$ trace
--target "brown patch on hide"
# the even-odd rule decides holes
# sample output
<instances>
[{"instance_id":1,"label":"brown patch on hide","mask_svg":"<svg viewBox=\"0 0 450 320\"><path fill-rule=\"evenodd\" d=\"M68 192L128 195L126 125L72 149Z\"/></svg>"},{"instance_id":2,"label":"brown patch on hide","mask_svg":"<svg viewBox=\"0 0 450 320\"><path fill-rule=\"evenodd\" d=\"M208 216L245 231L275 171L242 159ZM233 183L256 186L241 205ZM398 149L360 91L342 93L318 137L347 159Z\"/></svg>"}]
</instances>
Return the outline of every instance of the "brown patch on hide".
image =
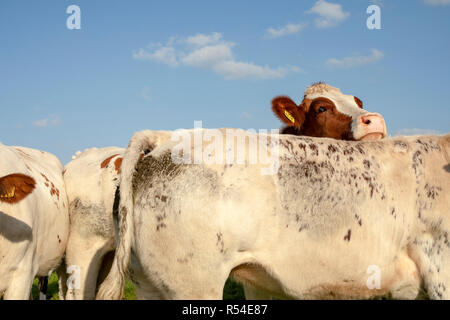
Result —
<instances>
[{"instance_id":1,"label":"brown patch on hide","mask_svg":"<svg viewBox=\"0 0 450 320\"><path fill-rule=\"evenodd\" d=\"M50 182L48 178L47 178L45 174L41 173L40 173L43 178L44 176L45 181Z\"/></svg>"},{"instance_id":2,"label":"brown patch on hide","mask_svg":"<svg viewBox=\"0 0 450 320\"><path fill-rule=\"evenodd\" d=\"M351 237L351 229L349 229L346 236L344 238L345 241L350 241Z\"/></svg>"},{"instance_id":3,"label":"brown patch on hide","mask_svg":"<svg viewBox=\"0 0 450 320\"><path fill-rule=\"evenodd\" d=\"M122 174L121 173L121 167L123 159L124 158L120 157L116 159L114 163L115 167L115 169L118 175Z\"/></svg>"},{"instance_id":4,"label":"brown patch on hide","mask_svg":"<svg viewBox=\"0 0 450 320\"><path fill-rule=\"evenodd\" d=\"M102 162L100 166L102 169L108 166L110 162L115 156L119 155L120 154L115 154L107 158Z\"/></svg>"}]
</instances>

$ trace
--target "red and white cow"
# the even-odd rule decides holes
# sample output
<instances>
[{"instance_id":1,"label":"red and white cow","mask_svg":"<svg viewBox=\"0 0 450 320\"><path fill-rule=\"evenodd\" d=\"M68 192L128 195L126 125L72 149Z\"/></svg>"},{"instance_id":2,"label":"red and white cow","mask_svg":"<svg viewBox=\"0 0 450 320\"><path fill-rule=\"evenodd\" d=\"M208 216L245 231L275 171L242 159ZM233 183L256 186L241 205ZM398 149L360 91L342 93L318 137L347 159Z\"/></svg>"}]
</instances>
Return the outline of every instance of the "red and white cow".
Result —
<instances>
[{"instance_id":1,"label":"red and white cow","mask_svg":"<svg viewBox=\"0 0 450 320\"><path fill-rule=\"evenodd\" d=\"M113 213L116 192L120 179L122 157L125 149L116 147L99 148L93 148L77 154L64 168L64 178L69 202L70 220L70 235L67 246L65 261L74 281L67 287L66 299L94 299L97 287L109 270L115 249ZM149 142L149 148L153 148L163 142L170 139L171 133L167 131L145 131Z\"/></svg>"},{"instance_id":2,"label":"red and white cow","mask_svg":"<svg viewBox=\"0 0 450 320\"><path fill-rule=\"evenodd\" d=\"M115 192L119 182L121 162L124 149L115 147L99 149L95 148L86 150L74 157L74 159L65 166L64 175L69 204L70 222L70 234L66 250L65 263L74 280L68 285L66 299L92 299L95 295L98 275L102 267L102 263L106 255L115 248L112 212Z\"/></svg>"},{"instance_id":3,"label":"red and white cow","mask_svg":"<svg viewBox=\"0 0 450 320\"><path fill-rule=\"evenodd\" d=\"M339 89L324 83L320 82L312 85L305 90L303 100L299 106L287 96L278 96L272 100L272 109L275 114L285 125L280 132L283 134L289 134L301 136L322 137L333 138L339 140L375 140L385 138L387 134L385 122L381 114L369 112L363 109L363 102L355 96L343 94ZM247 299L269 299L268 295L259 290L254 289L249 283L244 286L245 295Z\"/></svg>"},{"instance_id":4,"label":"red and white cow","mask_svg":"<svg viewBox=\"0 0 450 320\"><path fill-rule=\"evenodd\" d=\"M327 137L342 140L374 140L384 138L387 134L385 122L381 114L369 112L363 109L363 102L355 96L343 94L339 89L323 83L316 83L306 89L303 100L299 106L287 96L280 96L273 99L272 104L272 109L275 114L286 125L280 133L316 137Z\"/></svg>"},{"instance_id":5,"label":"red and white cow","mask_svg":"<svg viewBox=\"0 0 450 320\"><path fill-rule=\"evenodd\" d=\"M120 180L120 167L125 149L114 147L98 149L93 148L77 155L65 168L64 177L70 205L71 227L71 232L66 254L66 262L68 266L74 265L79 267L80 287L69 290L66 298L71 299L93 299L97 288L109 266L114 248L113 213L114 196ZM342 94L339 90L322 83L312 85L306 90L304 102L299 108L291 99L284 97L278 97L273 100L273 111L290 126L282 131L287 134L306 135L332 137L338 139L359 139L363 138L361 131L367 137L383 138L386 134L383 118L377 114L370 114L366 111L361 109L362 104L358 98ZM344 116L330 107L329 112L324 112L319 116L312 112L303 114L307 109L307 104L311 111L322 106L317 105L319 101L330 101L339 106L339 110L345 110L354 117L365 115L367 123L370 117L374 117L379 126L365 124L363 129L355 125L355 134L348 122L351 116ZM150 145L154 147L165 141L170 139L171 134L166 131L144 131L138 134L152 141ZM249 285L244 285L247 298L268 298L268 296L254 289ZM316 125L315 131L307 129ZM308 103L306 97L314 102ZM323 115L333 120L324 119ZM338 131L347 129L345 133Z\"/></svg>"},{"instance_id":6,"label":"red and white cow","mask_svg":"<svg viewBox=\"0 0 450 320\"><path fill-rule=\"evenodd\" d=\"M191 147L180 156L178 143L168 142L157 147L141 159L139 154L146 146L145 137L134 136L124 156L120 186L121 199L118 218L119 241L111 270L99 290L98 299L119 299L122 295L125 275L130 265L132 275L139 274L139 286L145 290L140 294L147 298L180 299L221 299L224 284L230 273L237 279L273 296L281 298L316 299L360 299L384 296L399 299L415 299L422 286L432 299L450 299L450 136L415 136L364 142L281 135L258 135L230 129L206 130L188 133L188 141L194 141L194 134L201 137L224 137L219 148L211 148L211 142ZM262 170L268 168L265 161L227 163L225 150L229 137L234 141L236 136L242 141L260 141L259 146L267 146L269 153L278 155L278 170L272 175L261 175ZM195 163L191 155L217 150L218 161ZM256 144L247 144L241 149L243 159L251 159ZM187 160L174 162L174 155Z\"/></svg>"},{"instance_id":7,"label":"red and white cow","mask_svg":"<svg viewBox=\"0 0 450 320\"><path fill-rule=\"evenodd\" d=\"M33 280L35 276L47 276L50 271L57 267L65 251L69 230L68 203L62 173L63 167L57 158L51 154L42 151L21 147L6 146L0 143L0 295L5 299L29 299Z\"/></svg>"}]
</instances>

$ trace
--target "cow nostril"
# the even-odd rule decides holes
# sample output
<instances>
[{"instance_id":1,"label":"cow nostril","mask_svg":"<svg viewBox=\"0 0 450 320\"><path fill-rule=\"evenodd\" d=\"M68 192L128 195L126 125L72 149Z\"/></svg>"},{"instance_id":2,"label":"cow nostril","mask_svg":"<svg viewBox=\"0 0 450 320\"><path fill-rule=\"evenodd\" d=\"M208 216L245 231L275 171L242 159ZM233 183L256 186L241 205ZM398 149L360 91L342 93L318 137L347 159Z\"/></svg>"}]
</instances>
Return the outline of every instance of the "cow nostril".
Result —
<instances>
[{"instance_id":1,"label":"cow nostril","mask_svg":"<svg viewBox=\"0 0 450 320\"><path fill-rule=\"evenodd\" d=\"M371 121L369 117L361 117L361 122L366 125L370 125L371 123Z\"/></svg>"}]
</instances>

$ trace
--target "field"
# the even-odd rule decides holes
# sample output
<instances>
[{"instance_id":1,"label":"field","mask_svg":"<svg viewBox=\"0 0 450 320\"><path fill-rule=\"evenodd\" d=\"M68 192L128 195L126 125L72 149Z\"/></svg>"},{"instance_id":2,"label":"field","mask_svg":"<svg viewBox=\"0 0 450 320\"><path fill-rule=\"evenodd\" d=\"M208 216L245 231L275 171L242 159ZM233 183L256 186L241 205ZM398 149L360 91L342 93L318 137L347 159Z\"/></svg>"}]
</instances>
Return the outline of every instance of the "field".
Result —
<instances>
[{"instance_id":1,"label":"field","mask_svg":"<svg viewBox=\"0 0 450 320\"><path fill-rule=\"evenodd\" d=\"M226 282L223 293L223 300L245 300L244 292L242 286L229 278ZM53 300L59 300L58 295L58 278L56 273L52 273L49 279L48 290L48 299ZM136 300L136 294L134 285L131 281L127 279L125 284L123 300ZM33 284L32 291L33 299L35 300L39 299L38 283L38 279L36 278ZM430 300L428 295L422 287L419 293L415 300ZM387 297L378 297L374 300L381 299L390 299Z\"/></svg>"},{"instance_id":2,"label":"field","mask_svg":"<svg viewBox=\"0 0 450 320\"><path fill-rule=\"evenodd\" d=\"M223 295L223 300L244 300L245 298L243 290L241 285L235 282L230 279L228 279L225 285ZM49 277L48 290L47 294L50 300L58 300L58 278L55 272ZM124 300L136 300L135 286L131 281L127 280L125 285L124 292ZM33 284L32 291L33 299L37 300L39 297L38 279L36 278Z\"/></svg>"}]
</instances>

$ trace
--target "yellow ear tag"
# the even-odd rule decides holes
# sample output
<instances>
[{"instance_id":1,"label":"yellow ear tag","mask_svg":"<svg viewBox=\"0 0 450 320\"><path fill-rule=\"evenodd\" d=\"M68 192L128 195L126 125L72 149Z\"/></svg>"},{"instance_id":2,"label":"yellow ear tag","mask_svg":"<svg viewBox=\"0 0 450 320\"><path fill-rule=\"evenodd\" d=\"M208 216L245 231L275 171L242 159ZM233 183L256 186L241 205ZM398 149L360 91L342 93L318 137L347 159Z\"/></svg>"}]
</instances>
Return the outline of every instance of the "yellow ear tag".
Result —
<instances>
[{"instance_id":1,"label":"yellow ear tag","mask_svg":"<svg viewBox=\"0 0 450 320\"><path fill-rule=\"evenodd\" d=\"M286 117L287 118L293 123L295 123L295 120L293 116L289 112L285 110L284 113Z\"/></svg>"},{"instance_id":2,"label":"yellow ear tag","mask_svg":"<svg viewBox=\"0 0 450 320\"><path fill-rule=\"evenodd\" d=\"M15 195L15 186L13 186L11 193L10 192L8 196L10 197L8 198L13 198Z\"/></svg>"},{"instance_id":3,"label":"yellow ear tag","mask_svg":"<svg viewBox=\"0 0 450 320\"><path fill-rule=\"evenodd\" d=\"M15 186L13 186L11 192L9 192L6 194L0 195L0 198L13 198L15 195Z\"/></svg>"}]
</instances>

